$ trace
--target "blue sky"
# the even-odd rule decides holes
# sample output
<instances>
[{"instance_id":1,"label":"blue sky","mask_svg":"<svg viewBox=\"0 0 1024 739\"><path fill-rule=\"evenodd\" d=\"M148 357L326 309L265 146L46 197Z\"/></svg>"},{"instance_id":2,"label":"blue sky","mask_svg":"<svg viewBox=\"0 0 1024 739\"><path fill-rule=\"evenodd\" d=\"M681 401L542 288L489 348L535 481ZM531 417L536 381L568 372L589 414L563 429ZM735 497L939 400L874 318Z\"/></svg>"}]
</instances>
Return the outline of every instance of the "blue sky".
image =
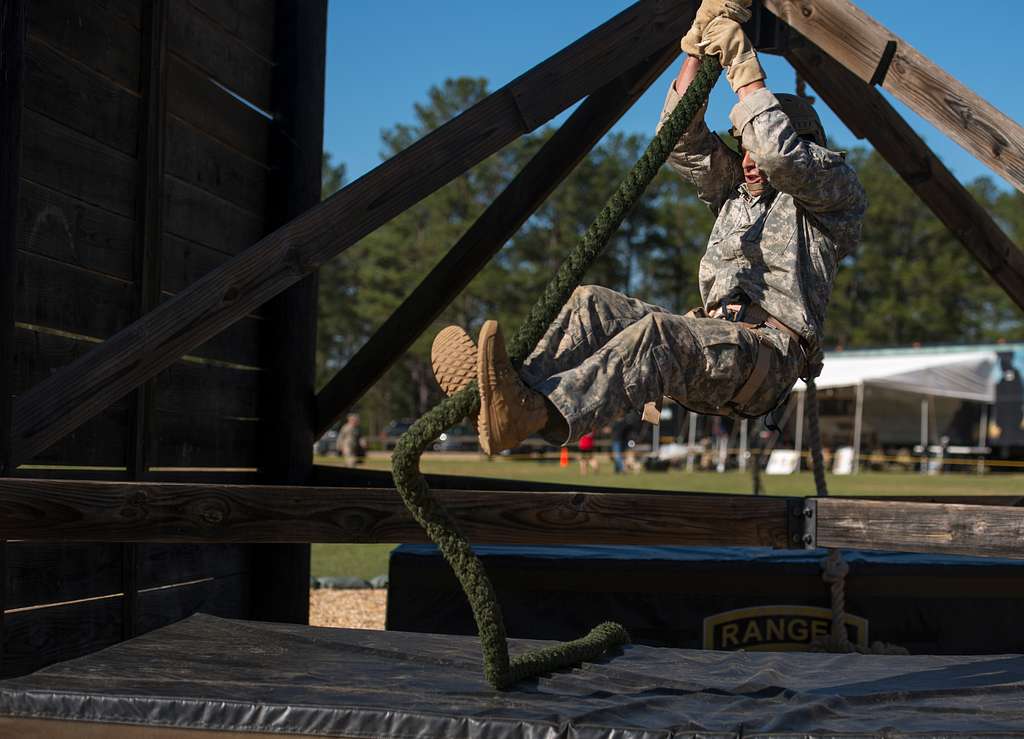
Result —
<instances>
[{"instance_id":1,"label":"blue sky","mask_svg":"<svg viewBox=\"0 0 1024 739\"><path fill-rule=\"evenodd\" d=\"M494 3L465 0L430 2L405 0L329 0L325 129L325 149L346 164L350 181L380 163L380 130L412 119L412 103L423 100L428 87L452 76L486 76L492 92L628 6L628 0L521 0ZM1017 0L991 0L979 6L968 6L961 0L860 0L859 6L1017 122L1024 120L1020 51L1024 35L1024 4ZM959 178L966 180L989 174L1001 187L1010 188L1005 181L892 97L892 101ZM675 74L675 64L620 121L615 131L652 133L670 77ZM726 129L728 111L735 99L723 79L714 92L707 116L712 128ZM784 61L767 55L764 60L769 86L778 91L793 91L794 73ZM820 103L818 107L830 136L843 148L857 144L855 137Z\"/></svg>"}]
</instances>

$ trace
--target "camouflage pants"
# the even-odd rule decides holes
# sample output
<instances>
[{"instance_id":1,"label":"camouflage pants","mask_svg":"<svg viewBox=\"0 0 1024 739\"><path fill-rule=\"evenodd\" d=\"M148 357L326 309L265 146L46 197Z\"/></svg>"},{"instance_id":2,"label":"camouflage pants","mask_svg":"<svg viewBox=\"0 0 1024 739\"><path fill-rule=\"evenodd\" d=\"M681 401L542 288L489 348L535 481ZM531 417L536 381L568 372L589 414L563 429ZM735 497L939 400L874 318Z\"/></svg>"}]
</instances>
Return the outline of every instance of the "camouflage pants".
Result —
<instances>
[{"instance_id":1,"label":"camouflage pants","mask_svg":"<svg viewBox=\"0 0 1024 739\"><path fill-rule=\"evenodd\" d=\"M740 412L754 417L769 412L797 379L804 356L785 334L768 326L751 329L726 320L677 315L601 286L578 287L520 370L525 384L546 396L566 420L569 430L568 444L590 430L596 430L632 412L641 412L645 403L669 396L697 413L731 415L732 409L728 405L754 370L758 344L770 354L770 368L766 380Z\"/></svg>"}]
</instances>

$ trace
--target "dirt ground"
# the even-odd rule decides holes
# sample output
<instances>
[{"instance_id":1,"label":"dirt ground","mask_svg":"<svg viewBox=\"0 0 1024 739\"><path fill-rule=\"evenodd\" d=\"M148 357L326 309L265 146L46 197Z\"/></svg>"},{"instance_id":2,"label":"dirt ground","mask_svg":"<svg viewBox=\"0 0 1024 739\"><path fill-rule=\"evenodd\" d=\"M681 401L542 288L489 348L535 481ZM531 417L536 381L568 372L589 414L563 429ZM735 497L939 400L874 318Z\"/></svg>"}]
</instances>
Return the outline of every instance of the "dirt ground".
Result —
<instances>
[{"instance_id":1,"label":"dirt ground","mask_svg":"<svg viewBox=\"0 0 1024 739\"><path fill-rule=\"evenodd\" d=\"M349 590L317 589L310 591L310 625L335 627L384 630L387 593L387 589L353 589Z\"/></svg>"}]
</instances>

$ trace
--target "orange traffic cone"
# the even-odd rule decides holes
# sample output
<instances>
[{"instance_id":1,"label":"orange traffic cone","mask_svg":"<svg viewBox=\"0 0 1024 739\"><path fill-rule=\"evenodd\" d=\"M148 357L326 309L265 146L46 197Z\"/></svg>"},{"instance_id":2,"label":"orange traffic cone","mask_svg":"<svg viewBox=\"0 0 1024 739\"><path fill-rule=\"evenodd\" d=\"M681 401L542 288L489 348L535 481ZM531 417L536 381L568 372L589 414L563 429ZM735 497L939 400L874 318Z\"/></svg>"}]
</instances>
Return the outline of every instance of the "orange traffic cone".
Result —
<instances>
[{"instance_id":1,"label":"orange traffic cone","mask_svg":"<svg viewBox=\"0 0 1024 739\"><path fill-rule=\"evenodd\" d=\"M567 447L563 446L561 449L560 460L560 467L565 467L569 466L569 453Z\"/></svg>"}]
</instances>

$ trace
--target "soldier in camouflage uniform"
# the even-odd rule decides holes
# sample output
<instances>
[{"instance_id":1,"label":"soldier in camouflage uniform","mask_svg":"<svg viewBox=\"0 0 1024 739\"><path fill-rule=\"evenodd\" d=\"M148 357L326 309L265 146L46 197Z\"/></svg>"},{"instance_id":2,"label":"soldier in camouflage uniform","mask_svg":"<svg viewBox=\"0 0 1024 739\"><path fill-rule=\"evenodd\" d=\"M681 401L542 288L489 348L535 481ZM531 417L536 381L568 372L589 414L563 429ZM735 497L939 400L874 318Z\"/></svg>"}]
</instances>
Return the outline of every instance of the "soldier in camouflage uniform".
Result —
<instances>
[{"instance_id":1,"label":"soldier in camouflage uniform","mask_svg":"<svg viewBox=\"0 0 1024 739\"><path fill-rule=\"evenodd\" d=\"M511 448L536 431L562 444L668 396L698 413L754 417L768 413L780 403L799 376L815 375L820 365L820 340L837 263L857 246L866 205L865 191L841 154L825 148L825 134L812 107L796 96L774 95L763 85L764 74L739 24L748 16L749 0L705 0L682 46L690 54L669 90L662 115L663 122L697 71L700 53L719 55L739 100L729 116L743 156L727 148L698 115L669 156L670 167L697 188L698 196L718 215L698 272L703 307L681 316L599 286L578 287L518 373L510 366L496 321L485 322L476 349L465 333L440 335L433 353L435 374L448 393L460 388L451 367L465 365L474 351L481 395L480 442L487 454Z\"/></svg>"}]
</instances>

